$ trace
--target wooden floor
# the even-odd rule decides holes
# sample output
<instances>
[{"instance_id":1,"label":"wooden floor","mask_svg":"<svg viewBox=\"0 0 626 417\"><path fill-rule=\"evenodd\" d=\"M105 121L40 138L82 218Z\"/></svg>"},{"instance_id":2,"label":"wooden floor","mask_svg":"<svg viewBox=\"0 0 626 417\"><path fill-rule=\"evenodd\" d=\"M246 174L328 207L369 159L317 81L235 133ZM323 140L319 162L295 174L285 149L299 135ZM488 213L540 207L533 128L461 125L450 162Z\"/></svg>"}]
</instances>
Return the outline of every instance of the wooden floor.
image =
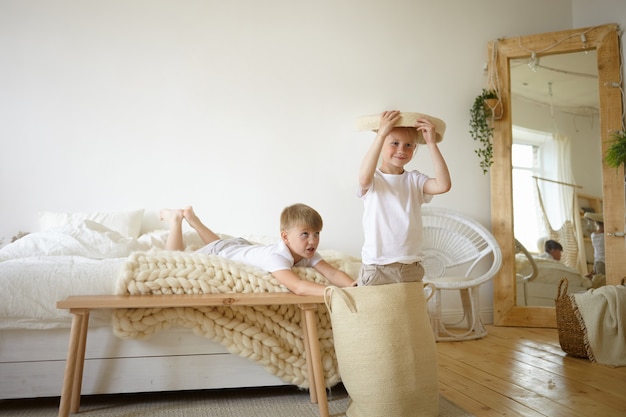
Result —
<instances>
[{"instance_id":1,"label":"wooden floor","mask_svg":"<svg viewBox=\"0 0 626 417\"><path fill-rule=\"evenodd\" d=\"M500 327L488 326L489 334L484 339L462 342L437 342L439 366L439 382L441 394L462 408L478 417L505 416L592 417L609 417L626 416L626 367L611 368L582 359L567 356L560 348L557 329Z\"/></svg>"}]
</instances>

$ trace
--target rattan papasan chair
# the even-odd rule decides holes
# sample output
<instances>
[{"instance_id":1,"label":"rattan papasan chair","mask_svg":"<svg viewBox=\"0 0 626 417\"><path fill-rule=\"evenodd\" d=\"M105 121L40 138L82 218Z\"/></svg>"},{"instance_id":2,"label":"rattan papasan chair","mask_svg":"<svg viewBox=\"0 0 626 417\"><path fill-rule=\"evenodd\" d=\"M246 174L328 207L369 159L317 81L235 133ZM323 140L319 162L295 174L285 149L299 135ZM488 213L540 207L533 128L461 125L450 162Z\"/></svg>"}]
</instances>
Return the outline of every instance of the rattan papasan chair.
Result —
<instances>
[{"instance_id":1,"label":"rattan papasan chair","mask_svg":"<svg viewBox=\"0 0 626 417\"><path fill-rule=\"evenodd\" d=\"M422 206L423 230L423 246L425 275L423 281L434 286L434 293L429 302L429 314L436 341L457 341L483 338L487 333L480 316L479 287L494 277L501 265L502 260L501 251L493 235L477 221L455 211L438 207ZM463 308L463 318L454 322L445 322L442 317L441 296L443 291L458 291Z\"/></svg>"}]
</instances>

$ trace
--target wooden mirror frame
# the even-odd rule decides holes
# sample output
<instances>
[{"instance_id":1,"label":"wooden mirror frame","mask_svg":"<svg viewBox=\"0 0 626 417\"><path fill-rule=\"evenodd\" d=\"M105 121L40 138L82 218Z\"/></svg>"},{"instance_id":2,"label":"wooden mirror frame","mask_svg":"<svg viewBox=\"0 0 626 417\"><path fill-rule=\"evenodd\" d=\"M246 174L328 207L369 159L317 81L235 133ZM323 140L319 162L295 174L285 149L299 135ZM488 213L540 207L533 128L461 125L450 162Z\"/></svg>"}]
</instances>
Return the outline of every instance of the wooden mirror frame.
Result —
<instances>
[{"instance_id":1,"label":"wooden mirror frame","mask_svg":"<svg viewBox=\"0 0 626 417\"><path fill-rule=\"evenodd\" d=\"M516 306L515 252L512 181L512 124L509 62L513 59L530 58L532 51L536 51L538 56L582 51L594 48L597 52L600 104L600 135L602 143L602 156L606 152L611 133L622 129L622 102L621 91L613 84L621 81L621 64L618 25L609 24L595 27L532 35L494 41L489 44L489 71L495 71L503 109L502 117L494 121L493 162L491 169L491 209L492 231L502 250L502 267L494 279L494 325L501 326L541 327L556 327L556 315L553 307ZM622 166L616 174L615 168L608 168L603 161L603 195L605 211L605 230L624 231L624 209L621 210L621 220L618 215L607 217L606 207L616 204L624 205L624 172ZM607 284L617 284L620 279L616 272L611 278L610 253L607 245Z\"/></svg>"}]
</instances>

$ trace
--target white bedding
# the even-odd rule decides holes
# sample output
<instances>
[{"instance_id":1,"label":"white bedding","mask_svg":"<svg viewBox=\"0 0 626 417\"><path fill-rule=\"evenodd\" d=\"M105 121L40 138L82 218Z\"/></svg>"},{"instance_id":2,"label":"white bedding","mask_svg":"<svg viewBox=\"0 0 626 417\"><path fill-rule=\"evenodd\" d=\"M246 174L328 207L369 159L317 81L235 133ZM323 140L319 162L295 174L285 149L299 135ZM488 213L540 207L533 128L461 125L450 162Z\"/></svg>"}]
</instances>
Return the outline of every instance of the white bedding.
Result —
<instances>
[{"instance_id":1,"label":"white bedding","mask_svg":"<svg viewBox=\"0 0 626 417\"><path fill-rule=\"evenodd\" d=\"M516 300L517 305L522 306L526 305L554 307L554 301L558 293L558 285L562 278L568 279L568 293L574 293L584 291L591 287L591 280L583 276L576 270L558 261L541 258L533 258L535 264L537 268L537 272L536 276L532 276L533 269L531 264L526 255L519 252L516 256L516 285L517 289Z\"/></svg>"},{"instance_id":2,"label":"white bedding","mask_svg":"<svg viewBox=\"0 0 626 417\"><path fill-rule=\"evenodd\" d=\"M56 302L72 295L112 294L116 278L119 274L122 265L126 258L117 258L98 260L77 256L42 256L23 258L0 262L0 329L24 328L29 329L42 329L70 327L71 316L68 310L56 309ZM92 312L91 325L106 325L110 323L110 313L101 310Z\"/></svg>"},{"instance_id":3,"label":"white bedding","mask_svg":"<svg viewBox=\"0 0 626 417\"><path fill-rule=\"evenodd\" d=\"M553 284L557 286L562 278L568 278L569 285L584 286L587 288L591 288L591 281L582 276L578 271L560 262L553 260L535 257L534 261L538 269L538 276L531 281L534 281L549 284ZM522 254L516 254L516 272L523 275L528 275L532 269L529 260Z\"/></svg>"},{"instance_id":4,"label":"white bedding","mask_svg":"<svg viewBox=\"0 0 626 417\"><path fill-rule=\"evenodd\" d=\"M72 295L113 294L116 280L126 259L133 251L164 247L167 232L163 230L147 233L136 239L124 236L96 222L85 220L80 222L29 234L10 244L0 248L0 329L42 329L70 327L72 315L66 310L56 309L56 302ZM110 312L100 311L92 314L91 325L110 325ZM191 249L202 244L190 233L186 233L185 240Z\"/></svg>"},{"instance_id":5,"label":"white bedding","mask_svg":"<svg viewBox=\"0 0 626 417\"><path fill-rule=\"evenodd\" d=\"M128 237L90 220L82 221L29 234L10 244L0 248L0 329L36 329L69 328L71 324L71 314L66 310L58 310L55 304L71 295L115 294L116 283L129 256L132 252L164 248L168 232L164 229L147 232L136 238ZM90 326L111 326L111 312L101 310L91 313ZM187 251L192 251L202 246L202 242L194 231L185 231L184 238ZM252 242L271 243L277 239L263 236L243 236ZM342 257L337 251L320 251L323 257ZM350 273L355 275L358 271L359 262L353 262Z\"/></svg>"},{"instance_id":6,"label":"white bedding","mask_svg":"<svg viewBox=\"0 0 626 417\"><path fill-rule=\"evenodd\" d=\"M118 232L109 229L98 223L89 220L85 220L75 225L68 225L54 228L44 231L29 234L14 242L0 249L0 262L12 259L25 258L35 256L81 256L96 259L102 259L124 257L134 250L138 250L141 246L137 240L123 236Z\"/></svg>"}]
</instances>

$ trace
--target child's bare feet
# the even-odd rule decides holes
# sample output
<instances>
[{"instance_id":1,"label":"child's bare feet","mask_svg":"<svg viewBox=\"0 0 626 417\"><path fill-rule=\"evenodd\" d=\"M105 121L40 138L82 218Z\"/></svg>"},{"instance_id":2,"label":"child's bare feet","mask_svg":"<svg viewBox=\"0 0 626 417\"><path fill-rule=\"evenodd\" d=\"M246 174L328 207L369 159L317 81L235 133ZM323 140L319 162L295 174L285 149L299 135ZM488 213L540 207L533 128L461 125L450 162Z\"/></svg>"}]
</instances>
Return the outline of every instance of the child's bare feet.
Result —
<instances>
[{"instance_id":1,"label":"child's bare feet","mask_svg":"<svg viewBox=\"0 0 626 417\"><path fill-rule=\"evenodd\" d=\"M169 234L166 242L165 249L170 250L184 250L185 246L183 240L182 223L184 216L182 209L164 209L160 211L160 216L161 220L166 220L169 224Z\"/></svg>"},{"instance_id":2,"label":"child's bare feet","mask_svg":"<svg viewBox=\"0 0 626 417\"><path fill-rule=\"evenodd\" d=\"M168 223L177 222L177 223L181 223L183 218L184 218L184 213L182 209L162 209L160 212L160 219L168 221Z\"/></svg>"},{"instance_id":3,"label":"child's bare feet","mask_svg":"<svg viewBox=\"0 0 626 417\"><path fill-rule=\"evenodd\" d=\"M220 239L220 237L207 227L202 222L193 210L192 206L187 206L186 208L182 209L183 215L188 224L196 231L205 245Z\"/></svg>"},{"instance_id":4,"label":"child's bare feet","mask_svg":"<svg viewBox=\"0 0 626 417\"><path fill-rule=\"evenodd\" d=\"M201 223L199 219L193 210L192 206L187 206L187 207L181 210L183 216L190 225L191 226L195 228L200 225L201 225Z\"/></svg>"}]
</instances>

